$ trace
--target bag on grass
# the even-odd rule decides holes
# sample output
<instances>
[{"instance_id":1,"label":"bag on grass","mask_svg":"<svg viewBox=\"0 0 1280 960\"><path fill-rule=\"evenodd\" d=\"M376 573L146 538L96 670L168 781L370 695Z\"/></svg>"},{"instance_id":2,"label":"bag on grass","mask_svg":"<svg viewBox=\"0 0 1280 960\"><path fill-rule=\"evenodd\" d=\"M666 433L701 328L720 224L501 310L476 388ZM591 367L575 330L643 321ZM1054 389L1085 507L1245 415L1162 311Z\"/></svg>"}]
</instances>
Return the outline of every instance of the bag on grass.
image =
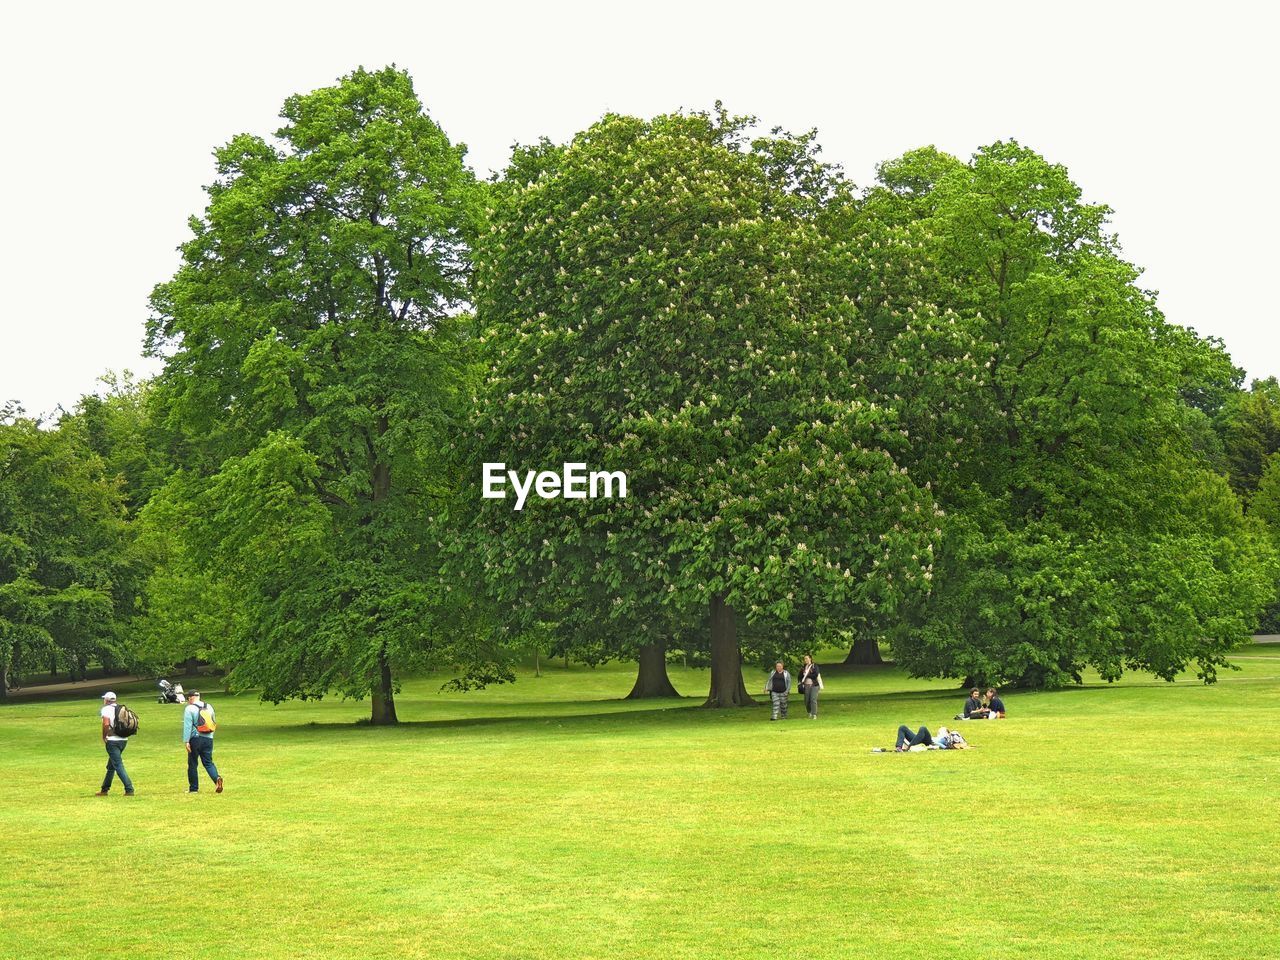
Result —
<instances>
[{"instance_id":1,"label":"bag on grass","mask_svg":"<svg viewBox=\"0 0 1280 960\"><path fill-rule=\"evenodd\" d=\"M117 704L112 725L112 731L117 736L127 738L133 736L138 732L139 724L136 714L124 704Z\"/></svg>"}]
</instances>

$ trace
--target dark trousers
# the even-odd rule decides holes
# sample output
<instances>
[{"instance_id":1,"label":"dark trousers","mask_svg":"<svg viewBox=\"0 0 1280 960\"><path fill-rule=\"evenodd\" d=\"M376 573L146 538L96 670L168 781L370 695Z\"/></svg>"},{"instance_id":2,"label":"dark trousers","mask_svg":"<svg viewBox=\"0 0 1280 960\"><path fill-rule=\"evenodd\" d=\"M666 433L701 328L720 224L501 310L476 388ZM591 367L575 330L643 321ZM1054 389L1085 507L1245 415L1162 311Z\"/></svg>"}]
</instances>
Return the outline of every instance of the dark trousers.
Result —
<instances>
[{"instance_id":1,"label":"dark trousers","mask_svg":"<svg viewBox=\"0 0 1280 960\"><path fill-rule=\"evenodd\" d=\"M190 750L188 757L188 774L189 790L197 793L199 784L198 775L198 763L202 763L209 777L216 783L219 776L217 769L213 761L213 750L214 742L212 737L198 735L189 740Z\"/></svg>"},{"instance_id":2,"label":"dark trousers","mask_svg":"<svg viewBox=\"0 0 1280 960\"><path fill-rule=\"evenodd\" d=\"M901 725L898 729L896 746L897 750L903 748L904 744L908 747L920 744L931 745L933 741L930 733L926 726L922 726L914 735L907 725Z\"/></svg>"},{"instance_id":3,"label":"dark trousers","mask_svg":"<svg viewBox=\"0 0 1280 960\"><path fill-rule=\"evenodd\" d=\"M102 792L108 792L113 782L115 775L119 777L126 793L132 793L134 788L122 762L122 754L127 744L127 740L105 740L105 746L108 757L106 765L105 776L101 788Z\"/></svg>"}]
</instances>

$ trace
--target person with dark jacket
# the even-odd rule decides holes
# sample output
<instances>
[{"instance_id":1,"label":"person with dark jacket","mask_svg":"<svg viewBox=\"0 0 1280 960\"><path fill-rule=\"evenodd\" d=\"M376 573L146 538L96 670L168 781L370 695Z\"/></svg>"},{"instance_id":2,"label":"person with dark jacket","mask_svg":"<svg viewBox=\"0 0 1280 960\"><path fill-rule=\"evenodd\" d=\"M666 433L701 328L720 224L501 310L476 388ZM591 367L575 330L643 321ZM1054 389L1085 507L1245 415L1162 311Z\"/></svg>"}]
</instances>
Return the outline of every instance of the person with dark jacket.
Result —
<instances>
[{"instance_id":1,"label":"person with dark jacket","mask_svg":"<svg viewBox=\"0 0 1280 960\"><path fill-rule=\"evenodd\" d=\"M1006 717L1006 709L1002 700L998 695L998 691L993 686L987 689L987 695L986 718L991 719L999 719Z\"/></svg>"},{"instance_id":2,"label":"person with dark jacket","mask_svg":"<svg viewBox=\"0 0 1280 960\"><path fill-rule=\"evenodd\" d=\"M770 694L772 709L771 720L787 719L788 700L791 687L791 678L782 661L778 661L775 665L775 669L766 680L764 692Z\"/></svg>"},{"instance_id":3,"label":"person with dark jacket","mask_svg":"<svg viewBox=\"0 0 1280 960\"><path fill-rule=\"evenodd\" d=\"M818 695L823 686L820 670L811 655L806 654L803 659L803 668L799 683L804 696L809 719L817 720Z\"/></svg>"},{"instance_id":4,"label":"person with dark jacket","mask_svg":"<svg viewBox=\"0 0 1280 960\"><path fill-rule=\"evenodd\" d=\"M979 688L973 688L963 707L963 713L953 718L966 720L975 719L985 719L988 711L986 707L983 706Z\"/></svg>"}]
</instances>

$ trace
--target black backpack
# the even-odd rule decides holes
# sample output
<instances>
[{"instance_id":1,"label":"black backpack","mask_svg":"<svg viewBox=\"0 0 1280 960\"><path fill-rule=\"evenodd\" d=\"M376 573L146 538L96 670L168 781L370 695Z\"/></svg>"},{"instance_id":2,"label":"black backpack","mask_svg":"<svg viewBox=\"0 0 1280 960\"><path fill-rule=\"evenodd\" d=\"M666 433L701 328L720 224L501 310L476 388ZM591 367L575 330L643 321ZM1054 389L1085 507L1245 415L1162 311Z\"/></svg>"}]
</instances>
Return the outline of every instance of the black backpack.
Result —
<instances>
[{"instance_id":1,"label":"black backpack","mask_svg":"<svg viewBox=\"0 0 1280 960\"><path fill-rule=\"evenodd\" d=\"M113 733L117 736L127 738L133 736L138 732L139 724L136 714L124 704L117 704L112 727Z\"/></svg>"}]
</instances>

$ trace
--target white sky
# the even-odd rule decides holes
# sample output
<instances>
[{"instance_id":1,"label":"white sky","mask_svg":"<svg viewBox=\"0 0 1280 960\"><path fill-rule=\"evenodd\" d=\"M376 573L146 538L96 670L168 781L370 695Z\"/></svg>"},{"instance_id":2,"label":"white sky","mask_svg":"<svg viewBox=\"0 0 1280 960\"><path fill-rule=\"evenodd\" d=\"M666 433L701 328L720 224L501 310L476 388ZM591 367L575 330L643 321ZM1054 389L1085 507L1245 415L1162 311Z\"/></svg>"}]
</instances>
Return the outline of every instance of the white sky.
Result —
<instances>
[{"instance_id":1,"label":"white sky","mask_svg":"<svg viewBox=\"0 0 1280 960\"><path fill-rule=\"evenodd\" d=\"M783 3L495 4L272 3L169 3L28 4L0 19L0 77L5 95L0 166L0 401L17 398L32 414L72 405L107 368L154 372L140 354L146 300L153 285L173 274L188 215L203 209L202 185L212 178L211 150L238 132L271 133L285 96L329 84L358 65L407 67L427 108L483 174L502 166L513 142L567 138L608 110L645 115L714 103L796 130L817 126L827 159L841 162L859 185L871 181L875 163L929 142L966 158L980 144L1011 136L1067 166L1089 200L1108 203L1128 258L1143 267L1169 319L1221 338L1251 377L1280 374L1277 296L1273 295L1280 202L1276 176L1277 15L1261 2L1191 5L1119 3Z\"/></svg>"}]
</instances>

